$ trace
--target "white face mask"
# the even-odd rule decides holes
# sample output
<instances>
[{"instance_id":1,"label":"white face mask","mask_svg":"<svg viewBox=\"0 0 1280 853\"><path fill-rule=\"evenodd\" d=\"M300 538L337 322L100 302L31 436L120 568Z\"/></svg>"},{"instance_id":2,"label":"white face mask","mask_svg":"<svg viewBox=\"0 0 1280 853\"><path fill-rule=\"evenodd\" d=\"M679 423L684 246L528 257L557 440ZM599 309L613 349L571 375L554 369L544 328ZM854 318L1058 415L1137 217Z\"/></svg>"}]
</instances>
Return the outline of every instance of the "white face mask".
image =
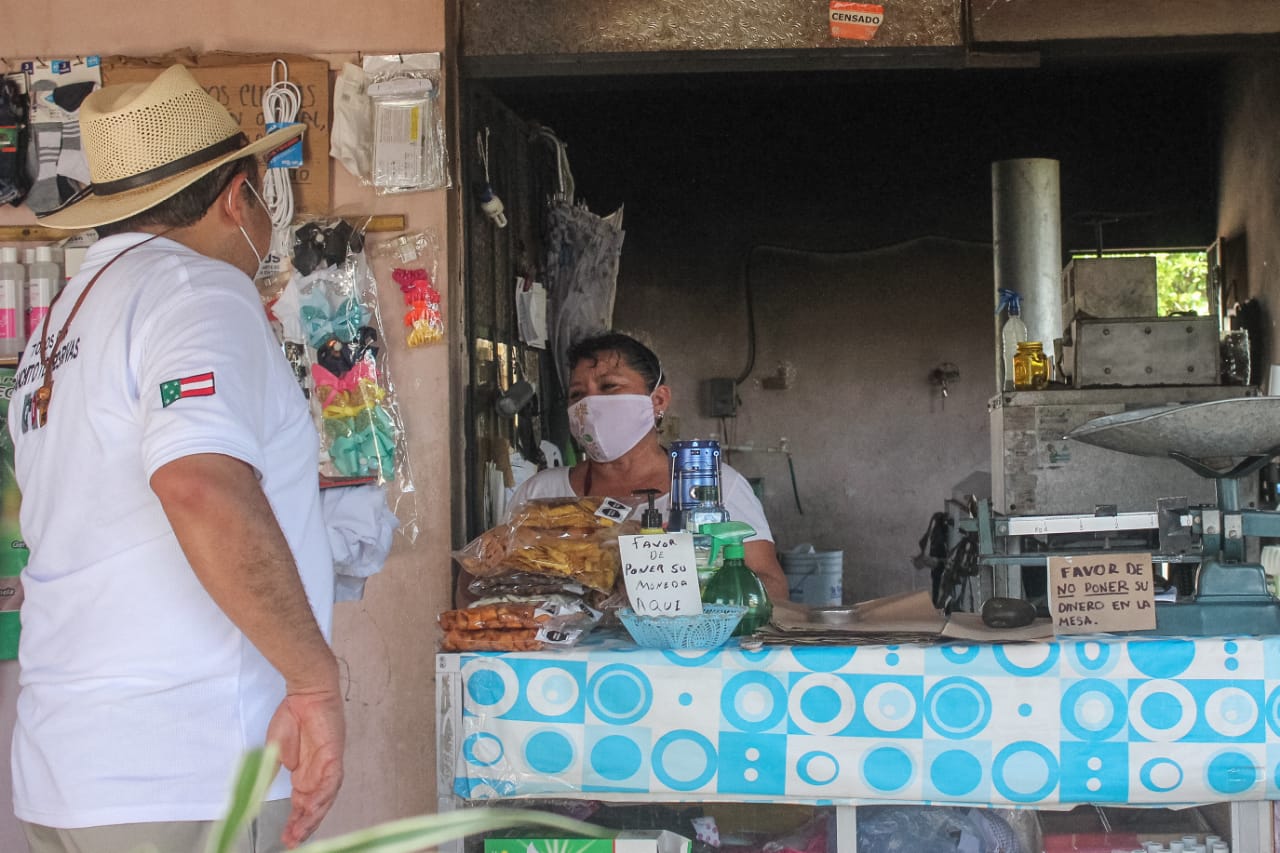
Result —
<instances>
[{"instance_id":1,"label":"white face mask","mask_svg":"<svg viewBox=\"0 0 1280 853\"><path fill-rule=\"evenodd\" d=\"M587 396L567 408L570 431L592 461L604 463L614 461L633 449L656 425L652 396L635 394Z\"/></svg>"},{"instance_id":2,"label":"white face mask","mask_svg":"<svg viewBox=\"0 0 1280 853\"><path fill-rule=\"evenodd\" d=\"M240 231L250 248L258 262L258 268L252 278L256 281L263 276L266 259L259 251L247 233L243 225L237 225ZM246 181L244 186L248 187L251 193L265 212L267 209L266 205L259 194L250 181Z\"/></svg>"}]
</instances>

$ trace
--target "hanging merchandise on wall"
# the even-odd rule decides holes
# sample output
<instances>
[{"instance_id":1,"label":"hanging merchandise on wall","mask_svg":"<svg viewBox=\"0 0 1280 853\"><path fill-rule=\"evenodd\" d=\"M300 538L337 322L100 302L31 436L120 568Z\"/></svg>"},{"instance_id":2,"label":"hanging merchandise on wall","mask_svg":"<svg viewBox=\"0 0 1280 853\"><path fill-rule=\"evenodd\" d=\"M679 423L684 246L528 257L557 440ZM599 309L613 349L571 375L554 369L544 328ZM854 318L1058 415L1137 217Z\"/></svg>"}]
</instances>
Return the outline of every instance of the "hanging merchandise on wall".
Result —
<instances>
[{"instance_id":1,"label":"hanging merchandise on wall","mask_svg":"<svg viewBox=\"0 0 1280 853\"><path fill-rule=\"evenodd\" d=\"M367 93L372 103L373 137L373 157L371 182L377 193L384 194L446 188L451 185L447 164L443 116L440 108L441 58L439 52L369 56L363 60L363 69L367 77Z\"/></svg>"},{"instance_id":2,"label":"hanging merchandise on wall","mask_svg":"<svg viewBox=\"0 0 1280 853\"><path fill-rule=\"evenodd\" d=\"M300 224L294 231L292 275L281 293L269 307L271 318L311 406L321 441L320 469L323 487L373 483L385 489L387 503L399 520L401 532L412 541L418 533L416 492L405 450L405 435L386 356L382 350L383 326L377 299L377 284L366 258L363 234L342 219L315 219Z\"/></svg>"},{"instance_id":3,"label":"hanging merchandise on wall","mask_svg":"<svg viewBox=\"0 0 1280 853\"><path fill-rule=\"evenodd\" d=\"M298 137L282 150L272 152L262 182L262 198L272 222L272 237L269 251L259 272L259 279L271 278L282 273L290 256L291 230L295 209L292 170L303 166L303 149L302 138ZM288 63L282 59L272 61L270 84L262 94L262 114L266 132L297 124L303 96L297 85L289 80Z\"/></svg>"},{"instance_id":4,"label":"hanging merchandise on wall","mask_svg":"<svg viewBox=\"0 0 1280 853\"><path fill-rule=\"evenodd\" d=\"M31 185L31 180L26 161L30 130L29 123L30 108L27 92L27 79L25 74L14 73L0 76L0 203L16 206L23 201Z\"/></svg>"},{"instance_id":5,"label":"hanging merchandise on wall","mask_svg":"<svg viewBox=\"0 0 1280 853\"><path fill-rule=\"evenodd\" d=\"M547 216L546 255L546 288L548 296L549 339L554 353L555 365L562 387L567 390L569 369L566 353L573 342L611 328L617 277L624 234L622 228L623 208L603 217L593 214L584 204L574 202L574 184L564 143L545 127L539 130L538 138L556 148L558 191L551 200Z\"/></svg>"},{"instance_id":6,"label":"hanging merchandise on wall","mask_svg":"<svg viewBox=\"0 0 1280 853\"><path fill-rule=\"evenodd\" d=\"M346 168L349 173L367 183L371 181L373 157L373 106L367 92L367 76L361 67L345 62L342 72L334 82L333 103L333 115L330 146L330 156Z\"/></svg>"},{"instance_id":7,"label":"hanging merchandise on wall","mask_svg":"<svg viewBox=\"0 0 1280 853\"><path fill-rule=\"evenodd\" d=\"M76 198L90 183L89 169L80 140L79 109L84 99L101 84L100 62L97 56L82 58L25 61L21 67L27 77L30 102L30 143L28 147L28 169L33 181L25 199L27 206L38 215L52 213Z\"/></svg>"},{"instance_id":8,"label":"hanging merchandise on wall","mask_svg":"<svg viewBox=\"0 0 1280 853\"><path fill-rule=\"evenodd\" d=\"M406 328L406 342L409 347L419 347L432 343L443 341L445 333L444 317L441 296L436 285L438 281L438 241L434 232L429 229L400 236L374 245L370 252L372 257L386 260L392 265L391 273L402 294L406 308L403 321Z\"/></svg>"}]
</instances>

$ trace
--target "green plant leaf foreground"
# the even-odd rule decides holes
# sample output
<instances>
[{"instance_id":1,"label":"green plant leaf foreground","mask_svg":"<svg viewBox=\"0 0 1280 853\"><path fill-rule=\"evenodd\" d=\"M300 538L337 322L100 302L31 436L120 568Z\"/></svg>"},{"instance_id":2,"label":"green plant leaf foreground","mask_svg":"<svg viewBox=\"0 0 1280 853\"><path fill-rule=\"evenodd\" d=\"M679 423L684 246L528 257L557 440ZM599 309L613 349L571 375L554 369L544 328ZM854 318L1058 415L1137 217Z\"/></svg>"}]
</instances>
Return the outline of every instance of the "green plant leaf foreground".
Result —
<instances>
[{"instance_id":1,"label":"green plant leaf foreground","mask_svg":"<svg viewBox=\"0 0 1280 853\"><path fill-rule=\"evenodd\" d=\"M566 817L536 810L499 807L480 807L397 820L334 838L306 844L298 848L296 853L416 853L465 836L514 827L542 826L573 837L603 838L617 835L616 831Z\"/></svg>"},{"instance_id":2,"label":"green plant leaf foreground","mask_svg":"<svg viewBox=\"0 0 1280 853\"><path fill-rule=\"evenodd\" d=\"M261 809L264 797L279 768L278 758L279 750L275 744L268 744L264 747L249 751L242 759L227 814L210 835L206 850L210 853L230 853L238 836Z\"/></svg>"},{"instance_id":3,"label":"green plant leaf foreground","mask_svg":"<svg viewBox=\"0 0 1280 853\"><path fill-rule=\"evenodd\" d=\"M396 820L333 838L306 844L296 849L296 853L417 853L466 836L515 827L541 826L571 837L603 838L616 836L616 831L555 814L536 810L501 807L477 807ZM237 839L260 810L264 796L278 770L278 749L270 744L266 747L249 751L242 760L226 817L214 828L206 849L208 853L230 853Z\"/></svg>"}]
</instances>

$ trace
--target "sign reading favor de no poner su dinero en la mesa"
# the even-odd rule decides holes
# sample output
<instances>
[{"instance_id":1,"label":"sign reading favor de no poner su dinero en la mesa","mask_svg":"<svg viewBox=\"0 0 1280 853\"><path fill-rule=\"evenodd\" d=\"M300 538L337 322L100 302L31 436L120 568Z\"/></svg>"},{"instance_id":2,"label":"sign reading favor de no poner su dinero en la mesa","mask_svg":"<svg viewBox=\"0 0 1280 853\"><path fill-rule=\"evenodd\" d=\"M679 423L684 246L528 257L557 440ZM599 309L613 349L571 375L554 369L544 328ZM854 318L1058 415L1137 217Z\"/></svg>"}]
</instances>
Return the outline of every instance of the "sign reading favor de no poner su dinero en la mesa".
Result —
<instances>
[{"instance_id":1,"label":"sign reading favor de no poner su dinero en la mesa","mask_svg":"<svg viewBox=\"0 0 1280 853\"><path fill-rule=\"evenodd\" d=\"M1048 578L1050 613L1055 634L1071 634L1154 629L1156 624L1154 601L1154 576L1150 553L1112 553L1048 557Z\"/></svg>"},{"instance_id":2,"label":"sign reading favor de no poner su dinero en la mesa","mask_svg":"<svg viewBox=\"0 0 1280 853\"><path fill-rule=\"evenodd\" d=\"M692 534L681 532L619 537L622 572L627 593L633 610L639 615L668 616L688 616L702 613Z\"/></svg>"}]
</instances>

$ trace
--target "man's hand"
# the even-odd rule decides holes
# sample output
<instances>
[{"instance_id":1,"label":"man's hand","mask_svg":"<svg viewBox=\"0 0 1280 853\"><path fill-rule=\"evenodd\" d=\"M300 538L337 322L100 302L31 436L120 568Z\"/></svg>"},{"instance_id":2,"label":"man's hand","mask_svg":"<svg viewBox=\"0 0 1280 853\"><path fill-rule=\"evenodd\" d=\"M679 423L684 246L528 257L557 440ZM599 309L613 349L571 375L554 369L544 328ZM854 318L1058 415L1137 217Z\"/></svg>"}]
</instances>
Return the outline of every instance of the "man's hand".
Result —
<instances>
[{"instance_id":1,"label":"man's hand","mask_svg":"<svg viewBox=\"0 0 1280 853\"><path fill-rule=\"evenodd\" d=\"M267 740L279 744L282 764L292 773L292 808L282 836L283 843L291 849L305 841L316 829L333 804L343 779L343 751L345 740L345 728L342 697L333 691L288 694L275 713L267 731Z\"/></svg>"}]
</instances>

